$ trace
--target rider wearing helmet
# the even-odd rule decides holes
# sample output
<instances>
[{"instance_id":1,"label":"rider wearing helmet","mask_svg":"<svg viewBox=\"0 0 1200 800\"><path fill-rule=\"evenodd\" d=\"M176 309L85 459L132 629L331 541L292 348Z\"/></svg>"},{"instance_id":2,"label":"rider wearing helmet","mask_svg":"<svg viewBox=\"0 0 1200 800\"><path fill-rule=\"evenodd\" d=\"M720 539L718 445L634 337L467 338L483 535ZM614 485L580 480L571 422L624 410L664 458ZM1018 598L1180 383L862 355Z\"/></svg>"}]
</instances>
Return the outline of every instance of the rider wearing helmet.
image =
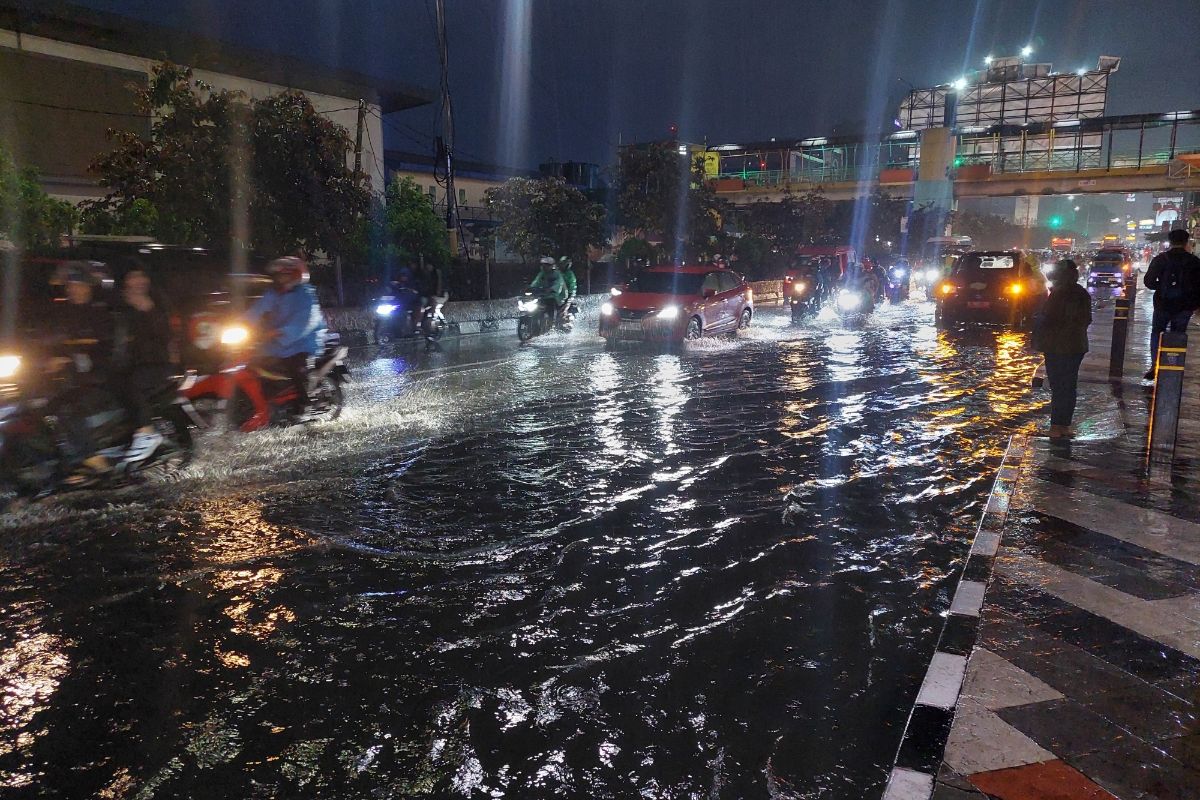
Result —
<instances>
[{"instance_id":1,"label":"rider wearing helmet","mask_svg":"<svg viewBox=\"0 0 1200 800\"><path fill-rule=\"evenodd\" d=\"M416 271L416 289L420 296L421 310L420 325L429 348L436 348L437 344L433 336L433 328L437 310L448 301L448 292L441 268L428 261L422 261Z\"/></svg>"},{"instance_id":2,"label":"rider wearing helmet","mask_svg":"<svg viewBox=\"0 0 1200 800\"><path fill-rule=\"evenodd\" d=\"M289 377L297 394L291 411L298 417L306 410L308 400L307 389L309 362L323 347L326 327L315 289L308 283L309 275L306 263L298 256L287 256L273 260L266 268L273 281L274 286L248 309L247 320L263 329L265 342L259 349L259 367ZM246 425L251 428L261 427L267 420L253 419Z\"/></svg>"},{"instance_id":3,"label":"rider wearing helmet","mask_svg":"<svg viewBox=\"0 0 1200 800\"><path fill-rule=\"evenodd\" d=\"M558 264L554 258L547 256L541 258L539 272L530 285L530 289L544 296L553 298L557 307L561 309L568 298L566 282L558 268Z\"/></svg>"},{"instance_id":4,"label":"rider wearing helmet","mask_svg":"<svg viewBox=\"0 0 1200 800\"><path fill-rule=\"evenodd\" d=\"M568 305L574 300L577 294L577 277L573 269L573 260L568 256L561 256L558 262L559 271L562 276L567 294L566 301Z\"/></svg>"}]
</instances>

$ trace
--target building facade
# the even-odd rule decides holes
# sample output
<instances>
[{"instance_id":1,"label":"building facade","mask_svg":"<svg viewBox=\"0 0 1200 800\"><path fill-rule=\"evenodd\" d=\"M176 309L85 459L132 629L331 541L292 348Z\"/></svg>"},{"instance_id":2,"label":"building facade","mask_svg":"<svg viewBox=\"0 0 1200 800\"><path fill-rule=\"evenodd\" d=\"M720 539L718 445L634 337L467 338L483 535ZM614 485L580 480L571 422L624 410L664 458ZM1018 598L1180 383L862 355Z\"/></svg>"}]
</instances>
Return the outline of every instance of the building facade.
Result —
<instances>
[{"instance_id":1,"label":"building facade","mask_svg":"<svg viewBox=\"0 0 1200 800\"><path fill-rule=\"evenodd\" d=\"M36 167L49 194L74 202L106 194L87 167L109 147L109 128L145 133L151 121L134 107L131 85L145 85L154 66L164 60L192 67L197 78L216 89L238 90L255 99L290 89L304 91L316 110L356 135L360 99L365 105L361 164L375 191L383 191L384 174L382 115L430 103L432 94L403 84L351 71L322 67L287 56L242 48L205 38L63 3L43 2L33 7L13 0L0 0L0 142L21 165Z\"/></svg>"}]
</instances>

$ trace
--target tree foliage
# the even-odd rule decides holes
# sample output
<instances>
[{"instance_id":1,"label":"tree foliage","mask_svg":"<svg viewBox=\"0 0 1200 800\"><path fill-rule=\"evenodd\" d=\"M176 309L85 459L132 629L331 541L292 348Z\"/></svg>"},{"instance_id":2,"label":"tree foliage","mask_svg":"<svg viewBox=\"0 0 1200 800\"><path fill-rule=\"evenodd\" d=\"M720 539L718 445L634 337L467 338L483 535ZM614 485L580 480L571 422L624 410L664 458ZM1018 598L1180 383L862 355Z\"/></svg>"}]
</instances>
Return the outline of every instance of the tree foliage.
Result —
<instances>
[{"instance_id":1,"label":"tree foliage","mask_svg":"<svg viewBox=\"0 0 1200 800\"><path fill-rule=\"evenodd\" d=\"M290 91L255 100L238 91L216 90L195 78L188 68L164 62L155 67L147 86L134 88L138 109L154 119L147 139L128 131L110 131L115 149L97 159L91 167L109 189L108 197L84 207L85 225L91 230L136 228L170 242L227 246L233 238L266 255L299 249L337 254L346 246L348 237L369 207L367 181L345 165L351 142L346 130L317 113L305 95Z\"/></svg>"},{"instance_id":2,"label":"tree foliage","mask_svg":"<svg viewBox=\"0 0 1200 800\"><path fill-rule=\"evenodd\" d=\"M668 143L654 143L644 147L628 147L621 151L617 167L617 222L627 230L638 232L645 238L660 237L667 249L680 258L692 258L713 253L717 247L723 224L722 205L704 174L702 157L690 162Z\"/></svg>"},{"instance_id":3,"label":"tree foliage","mask_svg":"<svg viewBox=\"0 0 1200 800\"><path fill-rule=\"evenodd\" d=\"M515 253L528 260L542 255L569 256L578 260L586 259L588 247L601 247L607 242L604 207L589 201L583 193L560 178L545 178L535 179L516 177L486 192L486 204L498 222L497 235Z\"/></svg>"},{"instance_id":4,"label":"tree foliage","mask_svg":"<svg viewBox=\"0 0 1200 800\"><path fill-rule=\"evenodd\" d=\"M39 184L37 171L19 167L4 149L0 147L0 238L24 249L38 249L55 246L62 236L71 232L75 221L75 210L69 203L49 197Z\"/></svg>"}]
</instances>

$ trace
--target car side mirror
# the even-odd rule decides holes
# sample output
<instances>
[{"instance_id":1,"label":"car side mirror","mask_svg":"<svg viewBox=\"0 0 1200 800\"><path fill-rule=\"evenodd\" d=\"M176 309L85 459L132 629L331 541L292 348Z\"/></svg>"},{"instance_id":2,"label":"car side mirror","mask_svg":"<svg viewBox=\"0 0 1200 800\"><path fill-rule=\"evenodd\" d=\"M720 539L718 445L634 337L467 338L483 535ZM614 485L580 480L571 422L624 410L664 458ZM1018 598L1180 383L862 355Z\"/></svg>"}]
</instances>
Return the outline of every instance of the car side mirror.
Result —
<instances>
[{"instance_id":1,"label":"car side mirror","mask_svg":"<svg viewBox=\"0 0 1200 800\"><path fill-rule=\"evenodd\" d=\"M716 290L712 288L705 288L702 292L702 298L707 299L714 297L716 293Z\"/></svg>"}]
</instances>

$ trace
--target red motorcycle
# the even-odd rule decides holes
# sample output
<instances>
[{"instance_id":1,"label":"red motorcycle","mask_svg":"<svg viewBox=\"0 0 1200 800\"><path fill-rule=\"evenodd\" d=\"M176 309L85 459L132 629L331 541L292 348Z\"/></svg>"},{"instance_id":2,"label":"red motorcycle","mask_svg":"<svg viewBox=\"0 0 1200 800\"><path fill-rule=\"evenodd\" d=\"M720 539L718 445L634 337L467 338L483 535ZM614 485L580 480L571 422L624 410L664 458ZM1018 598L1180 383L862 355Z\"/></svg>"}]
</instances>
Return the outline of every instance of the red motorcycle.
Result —
<instances>
[{"instance_id":1,"label":"red motorcycle","mask_svg":"<svg viewBox=\"0 0 1200 800\"><path fill-rule=\"evenodd\" d=\"M344 385L348 382L349 370L345 363L349 350L340 344L340 336L332 332L327 335L325 348L308 377L309 409L302 420L294 419L291 410L296 399L296 392L288 376L272 372L246 358L244 353L214 374L203 376L190 375L180 387L183 409L199 426L214 427L223 416L244 432L256 431L271 425L285 425L297 422L333 421L339 417L344 405ZM235 348L243 346L250 340L249 330L233 324L221 332L221 344Z\"/></svg>"}]
</instances>

